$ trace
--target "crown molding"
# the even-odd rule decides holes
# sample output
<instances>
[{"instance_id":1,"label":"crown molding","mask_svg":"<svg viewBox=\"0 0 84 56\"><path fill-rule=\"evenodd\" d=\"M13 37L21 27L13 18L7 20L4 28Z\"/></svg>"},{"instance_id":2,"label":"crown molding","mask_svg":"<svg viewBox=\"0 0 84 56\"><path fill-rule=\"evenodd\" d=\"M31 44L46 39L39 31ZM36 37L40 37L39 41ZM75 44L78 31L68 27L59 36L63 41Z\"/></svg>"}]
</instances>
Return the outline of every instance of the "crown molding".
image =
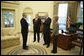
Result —
<instances>
[{"instance_id":1,"label":"crown molding","mask_svg":"<svg viewBox=\"0 0 84 56\"><path fill-rule=\"evenodd\" d=\"M14 4L19 5L21 3L18 1L1 1L1 3L5 3Z\"/></svg>"}]
</instances>

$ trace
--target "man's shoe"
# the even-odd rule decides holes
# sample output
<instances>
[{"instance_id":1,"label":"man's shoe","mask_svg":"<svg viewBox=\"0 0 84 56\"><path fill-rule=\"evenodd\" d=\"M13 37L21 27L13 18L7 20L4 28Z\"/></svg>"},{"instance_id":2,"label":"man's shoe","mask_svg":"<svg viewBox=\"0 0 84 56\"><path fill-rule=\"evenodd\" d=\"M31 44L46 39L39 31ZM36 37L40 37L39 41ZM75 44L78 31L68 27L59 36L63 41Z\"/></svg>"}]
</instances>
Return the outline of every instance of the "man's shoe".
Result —
<instances>
[{"instance_id":1,"label":"man's shoe","mask_svg":"<svg viewBox=\"0 0 84 56\"><path fill-rule=\"evenodd\" d=\"M28 50L28 48L23 48L24 50Z\"/></svg>"},{"instance_id":2,"label":"man's shoe","mask_svg":"<svg viewBox=\"0 0 84 56\"><path fill-rule=\"evenodd\" d=\"M25 46L27 47L23 47L23 49L28 50L29 46Z\"/></svg>"},{"instance_id":3,"label":"man's shoe","mask_svg":"<svg viewBox=\"0 0 84 56\"><path fill-rule=\"evenodd\" d=\"M39 41L38 42L39 44Z\"/></svg>"},{"instance_id":4,"label":"man's shoe","mask_svg":"<svg viewBox=\"0 0 84 56\"><path fill-rule=\"evenodd\" d=\"M28 50L28 48L23 48L24 50Z\"/></svg>"},{"instance_id":5,"label":"man's shoe","mask_svg":"<svg viewBox=\"0 0 84 56\"><path fill-rule=\"evenodd\" d=\"M57 53L57 51L52 50L51 53Z\"/></svg>"},{"instance_id":6,"label":"man's shoe","mask_svg":"<svg viewBox=\"0 0 84 56\"><path fill-rule=\"evenodd\" d=\"M33 42L35 42L34 40Z\"/></svg>"},{"instance_id":7,"label":"man's shoe","mask_svg":"<svg viewBox=\"0 0 84 56\"><path fill-rule=\"evenodd\" d=\"M51 45L47 45L47 49L49 46Z\"/></svg>"},{"instance_id":8,"label":"man's shoe","mask_svg":"<svg viewBox=\"0 0 84 56\"><path fill-rule=\"evenodd\" d=\"M29 46L26 46L26 48L29 48Z\"/></svg>"},{"instance_id":9,"label":"man's shoe","mask_svg":"<svg viewBox=\"0 0 84 56\"><path fill-rule=\"evenodd\" d=\"M42 45L46 45L48 44L44 44Z\"/></svg>"}]
</instances>

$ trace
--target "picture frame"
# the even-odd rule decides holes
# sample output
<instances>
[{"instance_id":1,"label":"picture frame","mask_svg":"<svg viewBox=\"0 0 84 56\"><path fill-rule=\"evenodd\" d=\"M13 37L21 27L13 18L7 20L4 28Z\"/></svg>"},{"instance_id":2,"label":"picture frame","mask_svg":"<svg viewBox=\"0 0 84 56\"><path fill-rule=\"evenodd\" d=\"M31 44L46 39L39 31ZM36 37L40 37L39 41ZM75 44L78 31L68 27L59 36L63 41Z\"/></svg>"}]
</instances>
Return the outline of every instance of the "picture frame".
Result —
<instances>
[{"instance_id":1,"label":"picture frame","mask_svg":"<svg viewBox=\"0 0 84 56\"><path fill-rule=\"evenodd\" d=\"M38 12L40 20L41 19L45 19L45 16L46 12Z\"/></svg>"}]
</instances>

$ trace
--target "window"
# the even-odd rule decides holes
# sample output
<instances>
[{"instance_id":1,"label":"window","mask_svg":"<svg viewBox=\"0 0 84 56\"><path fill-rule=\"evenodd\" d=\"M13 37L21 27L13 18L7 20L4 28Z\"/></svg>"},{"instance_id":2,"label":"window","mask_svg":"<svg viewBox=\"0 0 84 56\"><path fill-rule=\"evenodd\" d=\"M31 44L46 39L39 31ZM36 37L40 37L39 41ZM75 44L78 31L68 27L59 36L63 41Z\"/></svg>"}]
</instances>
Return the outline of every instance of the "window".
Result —
<instances>
[{"instance_id":1,"label":"window","mask_svg":"<svg viewBox=\"0 0 84 56\"><path fill-rule=\"evenodd\" d=\"M66 30L66 24L67 12L68 3L60 3L58 8L58 12L59 20L58 19L59 26L59 30Z\"/></svg>"},{"instance_id":2,"label":"window","mask_svg":"<svg viewBox=\"0 0 84 56\"><path fill-rule=\"evenodd\" d=\"M79 10L79 14L77 22L79 22L83 23L83 1L81 1L80 4Z\"/></svg>"},{"instance_id":3,"label":"window","mask_svg":"<svg viewBox=\"0 0 84 56\"><path fill-rule=\"evenodd\" d=\"M14 15L12 11L5 11L3 12L4 20L4 24L5 28L10 27L14 27L14 25L13 18L14 20L13 15Z\"/></svg>"},{"instance_id":4,"label":"window","mask_svg":"<svg viewBox=\"0 0 84 56\"><path fill-rule=\"evenodd\" d=\"M31 8L29 7L27 7L22 11L28 14L27 15L26 21L28 22L28 26L29 30L33 29L32 22L33 17L32 19L33 15L33 12Z\"/></svg>"},{"instance_id":5,"label":"window","mask_svg":"<svg viewBox=\"0 0 84 56\"><path fill-rule=\"evenodd\" d=\"M28 27L30 30L30 23L31 15L27 15L26 21L28 22Z\"/></svg>"}]
</instances>

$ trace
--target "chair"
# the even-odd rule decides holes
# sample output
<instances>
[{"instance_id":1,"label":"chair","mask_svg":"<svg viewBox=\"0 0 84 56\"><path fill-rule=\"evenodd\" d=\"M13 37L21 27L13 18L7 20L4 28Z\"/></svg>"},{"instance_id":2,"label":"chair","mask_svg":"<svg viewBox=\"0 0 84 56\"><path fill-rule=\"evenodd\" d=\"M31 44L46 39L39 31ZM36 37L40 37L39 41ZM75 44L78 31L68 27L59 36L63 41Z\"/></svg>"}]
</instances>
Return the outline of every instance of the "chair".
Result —
<instances>
[{"instance_id":1,"label":"chair","mask_svg":"<svg viewBox=\"0 0 84 56\"><path fill-rule=\"evenodd\" d=\"M71 36L74 38L71 43L71 45L77 46L80 47L80 52L79 53L81 56L81 53L83 45L83 35L77 34L79 35L73 36L75 35Z\"/></svg>"}]
</instances>

